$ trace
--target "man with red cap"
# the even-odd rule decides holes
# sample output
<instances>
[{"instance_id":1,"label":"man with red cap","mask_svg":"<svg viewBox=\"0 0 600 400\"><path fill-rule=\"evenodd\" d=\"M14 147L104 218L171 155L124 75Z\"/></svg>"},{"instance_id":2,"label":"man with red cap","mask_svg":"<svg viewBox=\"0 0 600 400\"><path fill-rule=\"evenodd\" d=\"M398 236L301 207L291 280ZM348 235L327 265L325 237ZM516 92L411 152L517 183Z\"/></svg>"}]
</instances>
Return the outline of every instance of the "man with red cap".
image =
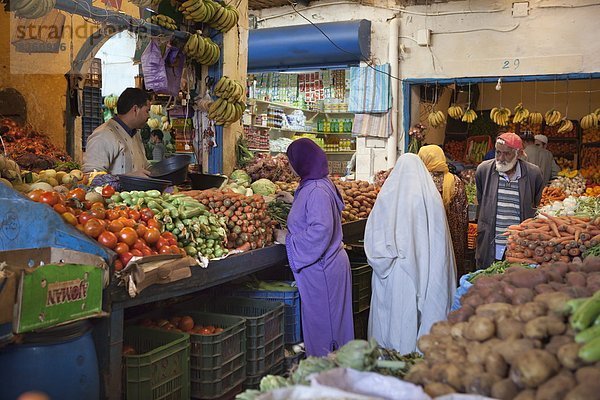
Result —
<instances>
[{"instance_id":1,"label":"man with red cap","mask_svg":"<svg viewBox=\"0 0 600 400\"><path fill-rule=\"evenodd\" d=\"M486 268L495 261L503 259L507 238L503 234L510 225L517 224L528 218L534 217L536 209L541 198L544 183L541 171L537 166L519 159L523 151L523 144L521 138L513 132L507 132L498 137L495 144L495 158L481 163L476 170L476 178L477 198L479 206L477 243L476 252L476 262L477 268Z\"/></svg>"}]
</instances>

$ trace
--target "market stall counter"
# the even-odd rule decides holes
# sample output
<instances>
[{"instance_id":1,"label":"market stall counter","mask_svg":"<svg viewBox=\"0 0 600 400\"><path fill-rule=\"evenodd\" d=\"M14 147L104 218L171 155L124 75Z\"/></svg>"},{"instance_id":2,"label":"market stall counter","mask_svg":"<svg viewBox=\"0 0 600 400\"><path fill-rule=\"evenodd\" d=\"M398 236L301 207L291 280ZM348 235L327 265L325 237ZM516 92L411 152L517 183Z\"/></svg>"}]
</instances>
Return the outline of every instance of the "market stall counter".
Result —
<instances>
[{"instance_id":1,"label":"market stall counter","mask_svg":"<svg viewBox=\"0 0 600 400\"><path fill-rule=\"evenodd\" d=\"M275 245L235 255L216 261L211 261L208 268L192 267L192 273L191 277L168 284L150 286L134 298L130 298L123 286L117 286L117 281L113 281L105 291L104 300L104 309L110 311L110 317L100 320L95 330L95 337L103 386L103 394L100 398L113 399L121 399L122 378L121 373L124 318L124 310L128 308L198 292L268 268L285 265L287 261L285 246Z\"/></svg>"}]
</instances>

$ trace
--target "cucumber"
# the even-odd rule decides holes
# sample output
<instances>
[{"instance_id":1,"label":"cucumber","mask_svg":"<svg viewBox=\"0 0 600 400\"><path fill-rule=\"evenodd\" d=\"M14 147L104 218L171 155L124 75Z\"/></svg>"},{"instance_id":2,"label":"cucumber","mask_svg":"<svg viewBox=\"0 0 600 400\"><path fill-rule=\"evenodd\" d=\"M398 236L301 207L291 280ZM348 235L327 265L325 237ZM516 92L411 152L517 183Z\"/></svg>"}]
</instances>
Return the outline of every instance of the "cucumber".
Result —
<instances>
[{"instance_id":1,"label":"cucumber","mask_svg":"<svg viewBox=\"0 0 600 400\"><path fill-rule=\"evenodd\" d=\"M584 330L591 325L600 314L600 292L591 297L586 300L584 304L581 305L573 315L571 319L571 326L575 329L580 331Z\"/></svg>"},{"instance_id":2,"label":"cucumber","mask_svg":"<svg viewBox=\"0 0 600 400\"><path fill-rule=\"evenodd\" d=\"M586 343L597 337L600 337L600 325L596 325L579 332L575 337L575 342L578 343Z\"/></svg>"},{"instance_id":3,"label":"cucumber","mask_svg":"<svg viewBox=\"0 0 600 400\"><path fill-rule=\"evenodd\" d=\"M589 362L593 362L600 361L600 337L596 337L590 341L580 348L578 353L579 357L584 361Z\"/></svg>"}]
</instances>

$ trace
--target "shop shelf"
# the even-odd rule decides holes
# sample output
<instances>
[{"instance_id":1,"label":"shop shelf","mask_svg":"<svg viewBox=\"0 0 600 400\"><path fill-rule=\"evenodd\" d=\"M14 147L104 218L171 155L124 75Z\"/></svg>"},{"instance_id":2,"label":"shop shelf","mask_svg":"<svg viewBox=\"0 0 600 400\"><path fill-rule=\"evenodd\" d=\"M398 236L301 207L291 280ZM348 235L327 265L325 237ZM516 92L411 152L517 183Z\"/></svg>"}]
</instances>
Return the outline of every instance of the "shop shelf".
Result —
<instances>
[{"instance_id":1,"label":"shop shelf","mask_svg":"<svg viewBox=\"0 0 600 400\"><path fill-rule=\"evenodd\" d=\"M209 335L190 334L191 395L195 398L206 399L213 399L219 397L244 381L246 374L245 366L246 344L245 319L235 316L192 311L181 311L178 315L188 315L192 317L196 325L206 326L210 325L224 329L222 333Z\"/></svg>"},{"instance_id":2,"label":"shop shelf","mask_svg":"<svg viewBox=\"0 0 600 400\"><path fill-rule=\"evenodd\" d=\"M351 265L352 285L353 311L359 313L370 307L371 293L371 286L372 268L367 264L361 264L357 265Z\"/></svg>"},{"instance_id":3,"label":"shop shelf","mask_svg":"<svg viewBox=\"0 0 600 400\"><path fill-rule=\"evenodd\" d=\"M300 296L297 288L291 287L289 291L278 291L252 290L240 288L236 291L235 295L251 298L284 303L284 309L285 343L290 344L298 343L302 340L301 321L301 313Z\"/></svg>"},{"instance_id":4,"label":"shop shelf","mask_svg":"<svg viewBox=\"0 0 600 400\"><path fill-rule=\"evenodd\" d=\"M127 400L150 400L167 399L174 400L190 398L190 346L189 335L185 334L135 326L124 329L124 342L134 347L138 354L124 356L125 367L124 372L124 387Z\"/></svg>"}]
</instances>

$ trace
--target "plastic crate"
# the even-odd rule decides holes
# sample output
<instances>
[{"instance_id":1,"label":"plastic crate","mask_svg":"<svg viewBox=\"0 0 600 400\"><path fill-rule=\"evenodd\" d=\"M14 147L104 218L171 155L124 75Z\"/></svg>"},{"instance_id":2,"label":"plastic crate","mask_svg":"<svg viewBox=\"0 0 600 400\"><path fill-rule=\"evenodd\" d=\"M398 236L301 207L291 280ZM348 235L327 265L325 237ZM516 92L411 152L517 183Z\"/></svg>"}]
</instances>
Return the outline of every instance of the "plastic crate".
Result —
<instances>
[{"instance_id":1,"label":"plastic crate","mask_svg":"<svg viewBox=\"0 0 600 400\"><path fill-rule=\"evenodd\" d=\"M101 88L102 84L102 74L101 59L97 58L93 58L89 70L89 72L86 77L86 83L85 81L86 86L91 86L97 88Z\"/></svg>"},{"instance_id":2,"label":"plastic crate","mask_svg":"<svg viewBox=\"0 0 600 400\"><path fill-rule=\"evenodd\" d=\"M235 293L237 295L262 300L280 302L284 303L285 344L295 344L302 341L301 318L301 312L300 297L298 289L292 287L290 291L271 291L261 290L237 289Z\"/></svg>"},{"instance_id":3,"label":"plastic crate","mask_svg":"<svg viewBox=\"0 0 600 400\"><path fill-rule=\"evenodd\" d=\"M306 353L303 351L301 352L289 357L285 357L284 362L283 368L285 372L289 371L290 369L299 364L299 363L302 359L306 358Z\"/></svg>"},{"instance_id":4,"label":"plastic crate","mask_svg":"<svg viewBox=\"0 0 600 400\"><path fill-rule=\"evenodd\" d=\"M196 325L210 325L224 329L222 333L211 335L190 334L191 396L195 398L208 399L216 399L244 381L246 374L246 334L245 319L236 316L190 311L184 311L177 314L192 316Z\"/></svg>"},{"instance_id":5,"label":"plastic crate","mask_svg":"<svg viewBox=\"0 0 600 400\"><path fill-rule=\"evenodd\" d=\"M282 360L267 371L261 374L255 375L248 375L246 379L243 384L243 390L254 389L258 389L260 382L264 376L269 375L281 375L285 372L284 365L284 360Z\"/></svg>"},{"instance_id":6,"label":"plastic crate","mask_svg":"<svg viewBox=\"0 0 600 400\"><path fill-rule=\"evenodd\" d=\"M372 268L367 264L359 264L361 265L351 264L352 284L353 311L356 313L361 312L368 308L369 308L371 299L371 286Z\"/></svg>"},{"instance_id":7,"label":"plastic crate","mask_svg":"<svg viewBox=\"0 0 600 400\"><path fill-rule=\"evenodd\" d=\"M103 124L103 119L98 117L82 117L82 146L83 150L85 150L87 143L89 137L97 127Z\"/></svg>"},{"instance_id":8,"label":"plastic crate","mask_svg":"<svg viewBox=\"0 0 600 400\"><path fill-rule=\"evenodd\" d=\"M358 313L354 313L353 317L354 319L354 327L355 339L361 339L366 340L368 332L368 322L369 318L370 308L368 308Z\"/></svg>"},{"instance_id":9,"label":"plastic crate","mask_svg":"<svg viewBox=\"0 0 600 400\"><path fill-rule=\"evenodd\" d=\"M190 399L190 342L188 334L134 326L126 328L124 332L124 342L134 347L139 354L124 356L124 387L127 400L150 400L159 399L163 400Z\"/></svg>"},{"instance_id":10,"label":"plastic crate","mask_svg":"<svg viewBox=\"0 0 600 400\"><path fill-rule=\"evenodd\" d=\"M257 375L266 371L279 362L284 358L284 304L243 297L225 297L223 298L205 298L200 301L199 306L204 311L226 314L236 315L246 319L246 375Z\"/></svg>"}]
</instances>

